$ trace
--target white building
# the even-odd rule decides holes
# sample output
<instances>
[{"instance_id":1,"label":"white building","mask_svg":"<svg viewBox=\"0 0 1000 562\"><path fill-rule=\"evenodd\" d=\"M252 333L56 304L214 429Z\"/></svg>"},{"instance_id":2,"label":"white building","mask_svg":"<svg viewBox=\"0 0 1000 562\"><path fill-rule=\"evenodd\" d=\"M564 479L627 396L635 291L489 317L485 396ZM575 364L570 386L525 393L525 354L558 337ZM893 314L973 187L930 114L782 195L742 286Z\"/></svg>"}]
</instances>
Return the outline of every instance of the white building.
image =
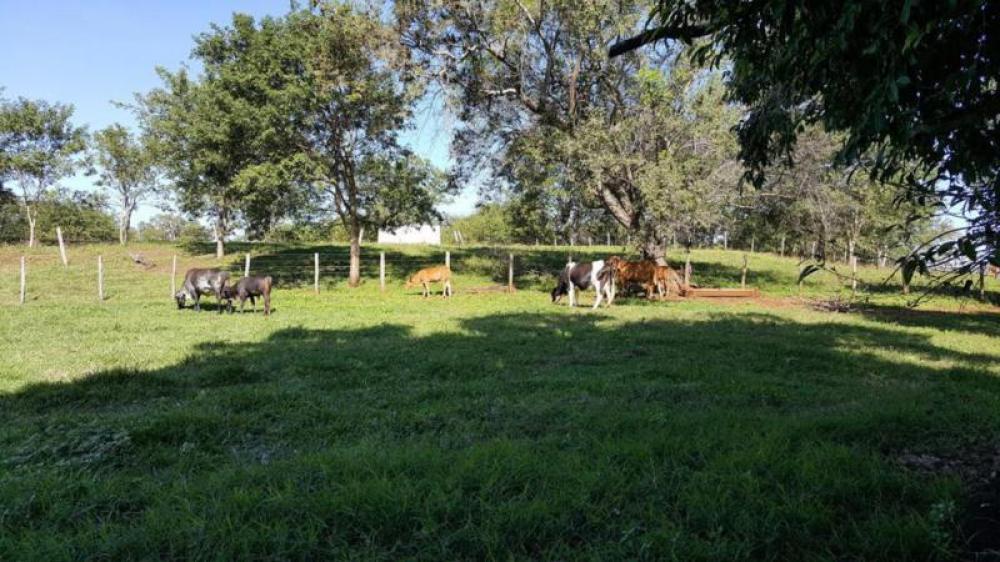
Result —
<instances>
[{"instance_id":1,"label":"white building","mask_svg":"<svg viewBox=\"0 0 1000 562\"><path fill-rule=\"evenodd\" d=\"M420 244L441 245L441 227L438 225L428 225L411 225L399 227L392 229L380 229L378 233L377 242L381 244Z\"/></svg>"}]
</instances>

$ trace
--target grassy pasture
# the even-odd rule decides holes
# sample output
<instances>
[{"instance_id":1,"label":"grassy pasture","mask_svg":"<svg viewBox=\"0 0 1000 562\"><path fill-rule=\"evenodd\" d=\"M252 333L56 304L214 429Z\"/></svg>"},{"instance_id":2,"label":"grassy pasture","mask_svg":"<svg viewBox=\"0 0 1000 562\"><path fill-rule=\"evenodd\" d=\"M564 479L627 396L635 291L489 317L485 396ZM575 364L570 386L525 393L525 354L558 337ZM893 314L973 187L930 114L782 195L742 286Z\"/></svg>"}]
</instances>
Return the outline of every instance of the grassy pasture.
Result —
<instances>
[{"instance_id":1,"label":"grassy pasture","mask_svg":"<svg viewBox=\"0 0 1000 562\"><path fill-rule=\"evenodd\" d=\"M925 309L907 310L897 287L873 285L887 273L864 268L863 308L846 314L817 311L795 299L796 261L765 254L752 255L748 283L763 288L761 302L675 301L651 304L634 298L598 312L550 305L547 293L567 248L515 247L518 292L470 294L463 289L506 282L505 250L452 248L457 294L449 302L402 289L402 276L423 265L443 260L440 249L386 248L391 278L385 294L378 289L375 250L366 248L365 283L355 290L344 285L344 248L254 246L253 270L277 274L273 315L178 311L169 296L170 255L180 253L179 271L216 260L163 246L136 245L156 266L141 269L116 246L70 248L70 267L63 268L53 247L29 251L28 303L17 307L19 246L0 250L0 560L107 558L226 559L665 559L692 560L951 559L977 549L968 529L969 486L954 472L922 473L898 462L906 454L951 458L1000 445L1000 318L995 309L955 297L937 298ZM742 253L704 250L692 254L695 280L705 286L738 286ZM827 274L807 280L804 295L811 299L850 296L843 284ZM105 256L107 301L96 303L96 254ZM325 255L321 293L312 294L312 252ZM573 250L578 259L622 250L596 247ZM242 254L221 263L241 271Z\"/></svg>"}]
</instances>

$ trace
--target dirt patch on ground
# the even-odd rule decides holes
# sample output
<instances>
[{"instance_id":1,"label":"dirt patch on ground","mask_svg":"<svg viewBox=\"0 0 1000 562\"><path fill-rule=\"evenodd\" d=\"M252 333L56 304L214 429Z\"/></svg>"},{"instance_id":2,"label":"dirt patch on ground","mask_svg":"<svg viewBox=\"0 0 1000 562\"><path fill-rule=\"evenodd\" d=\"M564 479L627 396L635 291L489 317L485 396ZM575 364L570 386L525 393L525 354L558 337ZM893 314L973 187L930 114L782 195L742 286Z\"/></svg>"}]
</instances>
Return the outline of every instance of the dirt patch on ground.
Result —
<instances>
[{"instance_id":1,"label":"dirt patch on ground","mask_svg":"<svg viewBox=\"0 0 1000 562\"><path fill-rule=\"evenodd\" d=\"M926 475L948 475L960 478L967 491L964 505L959 506L957 514L957 540L961 559L982 562L1000 561L1000 480L997 475L1000 470L1000 448L995 444L973 446L950 454L905 451L897 456L897 462L908 469Z\"/></svg>"}]
</instances>

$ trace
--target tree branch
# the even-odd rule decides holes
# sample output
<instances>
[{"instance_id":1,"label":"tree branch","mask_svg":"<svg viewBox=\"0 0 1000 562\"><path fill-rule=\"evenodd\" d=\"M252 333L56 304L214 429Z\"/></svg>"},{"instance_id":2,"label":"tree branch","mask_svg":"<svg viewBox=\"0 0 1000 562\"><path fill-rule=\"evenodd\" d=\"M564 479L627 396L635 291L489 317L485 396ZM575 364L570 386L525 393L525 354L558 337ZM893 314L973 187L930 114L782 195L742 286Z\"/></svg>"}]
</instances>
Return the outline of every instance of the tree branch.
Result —
<instances>
[{"instance_id":1,"label":"tree branch","mask_svg":"<svg viewBox=\"0 0 1000 562\"><path fill-rule=\"evenodd\" d=\"M639 48L653 42L664 39L677 39L687 42L709 34L710 30L705 25L682 25L676 26L666 25L653 29L647 30L639 34L611 45L608 51L609 58L613 58Z\"/></svg>"}]
</instances>

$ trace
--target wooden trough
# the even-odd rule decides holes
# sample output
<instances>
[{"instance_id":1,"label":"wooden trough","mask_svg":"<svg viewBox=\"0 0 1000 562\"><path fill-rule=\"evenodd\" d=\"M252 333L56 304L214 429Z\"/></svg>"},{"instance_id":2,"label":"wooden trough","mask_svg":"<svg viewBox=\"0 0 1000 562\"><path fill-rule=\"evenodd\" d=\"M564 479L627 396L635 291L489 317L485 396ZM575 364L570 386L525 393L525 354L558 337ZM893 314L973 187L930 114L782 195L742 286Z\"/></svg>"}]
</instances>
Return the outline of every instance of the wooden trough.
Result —
<instances>
[{"instance_id":1,"label":"wooden trough","mask_svg":"<svg viewBox=\"0 0 1000 562\"><path fill-rule=\"evenodd\" d=\"M711 298L715 297L736 298L756 298L760 296L759 289L755 288L690 288L685 291L684 296L689 297L700 297Z\"/></svg>"}]
</instances>

